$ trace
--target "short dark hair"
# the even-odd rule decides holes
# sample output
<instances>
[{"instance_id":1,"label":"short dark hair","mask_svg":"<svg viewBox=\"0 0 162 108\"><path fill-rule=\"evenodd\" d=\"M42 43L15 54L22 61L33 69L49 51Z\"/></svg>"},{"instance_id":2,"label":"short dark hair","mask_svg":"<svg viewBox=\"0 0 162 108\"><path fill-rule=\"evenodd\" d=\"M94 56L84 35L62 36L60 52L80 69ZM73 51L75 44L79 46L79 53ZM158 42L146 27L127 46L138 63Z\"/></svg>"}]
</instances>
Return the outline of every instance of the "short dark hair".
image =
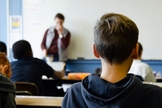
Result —
<instances>
[{"instance_id":1,"label":"short dark hair","mask_svg":"<svg viewBox=\"0 0 162 108\"><path fill-rule=\"evenodd\" d=\"M5 53L7 52L7 48L5 43L1 41L0 42L0 52Z\"/></svg>"},{"instance_id":2,"label":"short dark hair","mask_svg":"<svg viewBox=\"0 0 162 108\"><path fill-rule=\"evenodd\" d=\"M16 42L13 44L12 50L14 55L15 60L16 59L20 59L30 57L32 57L32 50L31 46L29 42L25 40L20 40Z\"/></svg>"},{"instance_id":3,"label":"short dark hair","mask_svg":"<svg viewBox=\"0 0 162 108\"><path fill-rule=\"evenodd\" d=\"M139 48L138 52L138 56L141 56L143 49L142 45L140 45L142 44L138 42Z\"/></svg>"},{"instance_id":4,"label":"short dark hair","mask_svg":"<svg viewBox=\"0 0 162 108\"><path fill-rule=\"evenodd\" d=\"M99 75L100 73L101 75L102 69L101 68L97 68L94 73L95 74Z\"/></svg>"},{"instance_id":5,"label":"short dark hair","mask_svg":"<svg viewBox=\"0 0 162 108\"><path fill-rule=\"evenodd\" d=\"M116 63L121 63L128 58L135 47L137 43L138 37L138 29L136 25L132 20L122 14L110 13L102 16L95 26L94 31L94 36L95 46L97 51L102 58L107 61L111 63L111 64Z\"/></svg>"},{"instance_id":6,"label":"short dark hair","mask_svg":"<svg viewBox=\"0 0 162 108\"><path fill-rule=\"evenodd\" d=\"M65 20L65 18L63 14L59 13L57 13L55 17L55 19L58 18L64 20Z\"/></svg>"}]
</instances>

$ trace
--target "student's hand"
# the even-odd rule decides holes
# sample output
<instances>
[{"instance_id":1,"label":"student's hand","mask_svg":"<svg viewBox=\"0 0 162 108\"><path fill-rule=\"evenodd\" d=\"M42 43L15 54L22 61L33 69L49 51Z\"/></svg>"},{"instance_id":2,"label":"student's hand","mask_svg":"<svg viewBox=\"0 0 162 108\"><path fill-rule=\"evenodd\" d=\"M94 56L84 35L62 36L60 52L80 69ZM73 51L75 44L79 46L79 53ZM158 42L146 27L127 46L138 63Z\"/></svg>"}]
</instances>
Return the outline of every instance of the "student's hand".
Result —
<instances>
[{"instance_id":1,"label":"student's hand","mask_svg":"<svg viewBox=\"0 0 162 108\"><path fill-rule=\"evenodd\" d=\"M61 36L62 38L63 28L64 30L63 26L57 26L56 29L60 37Z\"/></svg>"},{"instance_id":2,"label":"student's hand","mask_svg":"<svg viewBox=\"0 0 162 108\"><path fill-rule=\"evenodd\" d=\"M43 49L43 56L46 57L47 55L47 50L45 49Z\"/></svg>"},{"instance_id":3,"label":"student's hand","mask_svg":"<svg viewBox=\"0 0 162 108\"><path fill-rule=\"evenodd\" d=\"M55 71L54 74L56 76L60 79L64 77L65 75L65 70L64 69L66 64L64 62L64 64L61 71Z\"/></svg>"}]
</instances>

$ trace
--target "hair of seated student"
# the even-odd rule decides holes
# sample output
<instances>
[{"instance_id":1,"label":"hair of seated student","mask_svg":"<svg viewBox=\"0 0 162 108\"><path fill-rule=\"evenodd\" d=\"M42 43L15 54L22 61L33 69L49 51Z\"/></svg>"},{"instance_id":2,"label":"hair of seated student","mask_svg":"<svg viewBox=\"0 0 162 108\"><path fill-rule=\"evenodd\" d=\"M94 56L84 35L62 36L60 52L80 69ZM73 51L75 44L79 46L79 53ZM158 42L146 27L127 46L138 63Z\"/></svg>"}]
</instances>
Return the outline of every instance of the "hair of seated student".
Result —
<instances>
[{"instance_id":1,"label":"hair of seated student","mask_svg":"<svg viewBox=\"0 0 162 108\"><path fill-rule=\"evenodd\" d=\"M120 14L110 13L111 14L106 14L102 16L98 22L96 24L94 30L94 39L95 47L99 55L107 62L112 63L110 64L118 63L118 64L123 62L123 61L129 57L132 51L135 47L137 43L138 37L138 29L136 25L132 20L125 16Z\"/></svg>"},{"instance_id":2,"label":"hair of seated student","mask_svg":"<svg viewBox=\"0 0 162 108\"><path fill-rule=\"evenodd\" d=\"M55 19L58 18L64 21L65 19L64 15L60 13L57 13L55 17Z\"/></svg>"},{"instance_id":3,"label":"hair of seated student","mask_svg":"<svg viewBox=\"0 0 162 108\"><path fill-rule=\"evenodd\" d=\"M139 47L138 54L140 57L142 54L143 48L141 44L141 43L138 42Z\"/></svg>"},{"instance_id":4,"label":"hair of seated student","mask_svg":"<svg viewBox=\"0 0 162 108\"><path fill-rule=\"evenodd\" d=\"M0 52L5 53L3 54L7 54L7 48L5 43L1 41L0 42Z\"/></svg>"},{"instance_id":5,"label":"hair of seated student","mask_svg":"<svg viewBox=\"0 0 162 108\"><path fill-rule=\"evenodd\" d=\"M99 75L100 73L101 75L102 69L101 68L97 68L94 73L95 74Z\"/></svg>"},{"instance_id":6,"label":"hair of seated student","mask_svg":"<svg viewBox=\"0 0 162 108\"><path fill-rule=\"evenodd\" d=\"M0 52L0 65L4 65L2 66L7 65L9 67L4 71L6 72L1 74L6 74L4 75L8 78L10 78L12 73L11 70L10 62L8 60L5 54Z\"/></svg>"},{"instance_id":7,"label":"hair of seated student","mask_svg":"<svg viewBox=\"0 0 162 108\"><path fill-rule=\"evenodd\" d=\"M30 43L28 41L24 40L20 40L14 43L12 48L13 54L15 59L20 59L29 57L33 57L32 53L32 49Z\"/></svg>"}]
</instances>

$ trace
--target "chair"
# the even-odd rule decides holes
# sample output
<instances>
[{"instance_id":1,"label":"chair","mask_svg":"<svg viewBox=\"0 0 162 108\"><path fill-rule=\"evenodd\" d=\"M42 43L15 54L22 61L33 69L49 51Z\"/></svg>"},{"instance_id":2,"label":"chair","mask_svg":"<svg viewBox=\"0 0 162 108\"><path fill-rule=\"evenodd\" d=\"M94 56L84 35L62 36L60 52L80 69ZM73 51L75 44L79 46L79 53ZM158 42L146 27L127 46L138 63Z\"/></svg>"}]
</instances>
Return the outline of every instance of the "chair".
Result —
<instances>
[{"instance_id":1,"label":"chair","mask_svg":"<svg viewBox=\"0 0 162 108\"><path fill-rule=\"evenodd\" d=\"M16 91L16 95L32 95L30 92L26 91Z\"/></svg>"},{"instance_id":2,"label":"chair","mask_svg":"<svg viewBox=\"0 0 162 108\"><path fill-rule=\"evenodd\" d=\"M16 88L16 95L35 95L35 96L39 95L38 89L36 85L34 83L26 82L15 82Z\"/></svg>"}]
</instances>

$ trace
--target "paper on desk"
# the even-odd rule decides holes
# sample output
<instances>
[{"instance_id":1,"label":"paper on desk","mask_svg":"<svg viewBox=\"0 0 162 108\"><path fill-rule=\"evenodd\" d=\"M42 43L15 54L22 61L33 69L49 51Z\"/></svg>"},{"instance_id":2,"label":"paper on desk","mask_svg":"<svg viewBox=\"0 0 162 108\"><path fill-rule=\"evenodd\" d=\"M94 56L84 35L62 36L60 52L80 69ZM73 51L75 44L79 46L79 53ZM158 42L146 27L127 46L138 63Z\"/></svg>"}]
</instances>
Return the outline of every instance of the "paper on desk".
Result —
<instances>
[{"instance_id":1,"label":"paper on desk","mask_svg":"<svg viewBox=\"0 0 162 108\"><path fill-rule=\"evenodd\" d=\"M42 79L54 79L52 77L48 78L48 77L44 75L43 74Z\"/></svg>"},{"instance_id":2,"label":"paper on desk","mask_svg":"<svg viewBox=\"0 0 162 108\"><path fill-rule=\"evenodd\" d=\"M63 62L47 62L48 65L52 67L55 71L62 71L64 67L65 63Z\"/></svg>"}]
</instances>

